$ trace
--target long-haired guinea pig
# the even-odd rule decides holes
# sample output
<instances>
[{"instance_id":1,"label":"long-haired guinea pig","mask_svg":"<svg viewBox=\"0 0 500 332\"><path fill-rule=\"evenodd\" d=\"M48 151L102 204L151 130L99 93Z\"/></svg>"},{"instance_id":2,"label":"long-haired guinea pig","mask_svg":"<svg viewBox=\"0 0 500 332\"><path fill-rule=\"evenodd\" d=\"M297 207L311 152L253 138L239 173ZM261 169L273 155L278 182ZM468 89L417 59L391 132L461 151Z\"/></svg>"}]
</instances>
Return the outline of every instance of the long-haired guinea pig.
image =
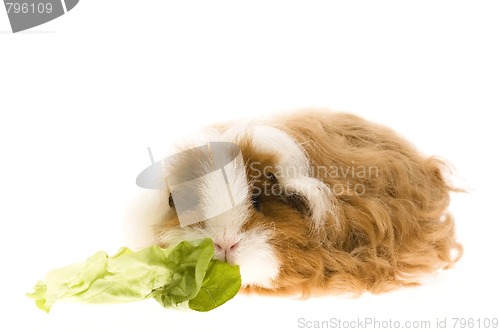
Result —
<instances>
[{"instance_id":1,"label":"long-haired guinea pig","mask_svg":"<svg viewBox=\"0 0 500 332\"><path fill-rule=\"evenodd\" d=\"M156 243L167 247L183 240L193 240L207 237L213 239L216 258L240 266L243 290L269 294L300 294L304 295L347 292L358 294L365 291L377 293L416 283L420 275L450 266L460 258L462 248L455 238L454 220L447 210L451 191L455 190L446 180L446 165L439 159L422 155L408 142L392 130L354 115L323 110L308 109L272 117L266 120L220 124L209 128L200 137L179 147L179 151L189 151L165 166L169 188L161 192L164 198L159 223L156 227ZM214 165L196 148L211 142L229 142L238 147L228 159L235 161L225 166L223 176L202 176L214 173ZM206 218L181 226L177 204L182 204L183 197L206 212ZM177 183L203 177L182 194L176 195L172 179ZM224 208L229 186L234 200L230 208Z\"/></svg>"}]
</instances>

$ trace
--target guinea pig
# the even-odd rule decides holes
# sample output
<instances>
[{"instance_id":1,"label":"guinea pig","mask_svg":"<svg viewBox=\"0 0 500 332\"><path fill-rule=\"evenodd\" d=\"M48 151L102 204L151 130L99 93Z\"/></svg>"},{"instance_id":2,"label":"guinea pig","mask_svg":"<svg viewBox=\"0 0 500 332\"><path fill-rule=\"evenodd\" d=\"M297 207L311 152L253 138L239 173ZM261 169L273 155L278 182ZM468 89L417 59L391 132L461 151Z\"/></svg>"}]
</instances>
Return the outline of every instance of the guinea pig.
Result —
<instances>
[{"instance_id":1,"label":"guinea pig","mask_svg":"<svg viewBox=\"0 0 500 332\"><path fill-rule=\"evenodd\" d=\"M226 167L224 183L211 176L191 186L185 197L197 197L194 204L199 204L211 216L187 225L180 224L177 204L182 202L183 196L172 195L175 190L168 186L162 193L165 199L161 208L154 241L162 246L174 245L183 240L194 240L208 237L213 240L216 259L239 265L242 279L242 290L266 294L286 295L295 294L310 295L346 292L359 294L366 291L378 293L417 283L421 275L451 266L461 257L462 247L456 240L454 219L448 211L450 192L456 190L447 179L448 166L440 159L423 155L411 144L391 129L354 115L319 109L306 109L274 116L263 120L219 124L208 128L202 135L178 147L179 151L193 151L167 164L164 171L178 182L211 173L213 165L194 148L212 142L230 142L239 148L227 154L236 161ZM222 213L209 213L210 208L215 211L226 198L226 184L230 184L236 204Z\"/></svg>"}]
</instances>

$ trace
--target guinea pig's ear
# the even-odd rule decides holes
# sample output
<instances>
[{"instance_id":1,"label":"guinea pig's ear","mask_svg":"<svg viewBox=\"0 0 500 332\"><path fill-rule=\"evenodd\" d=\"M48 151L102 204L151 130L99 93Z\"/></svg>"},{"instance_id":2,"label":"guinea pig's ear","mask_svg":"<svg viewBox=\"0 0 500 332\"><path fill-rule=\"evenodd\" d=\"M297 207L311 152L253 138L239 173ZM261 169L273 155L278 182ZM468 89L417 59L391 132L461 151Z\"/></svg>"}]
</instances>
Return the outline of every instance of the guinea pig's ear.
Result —
<instances>
[{"instance_id":1,"label":"guinea pig's ear","mask_svg":"<svg viewBox=\"0 0 500 332\"><path fill-rule=\"evenodd\" d=\"M305 197L298 193L290 193L292 194L284 195L283 198L285 203L293 208L303 215L309 217L311 216L311 211L308 202Z\"/></svg>"},{"instance_id":2,"label":"guinea pig's ear","mask_svg":"<svg viewBox=\"0 0 500 332\"><path fill-rule=\"evenodd\" d=\"M280 185L283 189L283 198L285 202L300 212L311 220L314 228L319 228L324 224L326 219L330 216L334 216L335 212L335 206L331 191L329 189L323 182L315 178L305 175L292 177L282 177L278 178Z\"/></svg>"},{"instance_id":3,"label":"guinea pig's ear","mask_svg":"<svg viewBox=\"0 0 500 332\"><path fill-rule=\"evenodd\" d=\"M293 137L288 134L283 130L269 126L263 125L257 125L250 130L252 144L258 152L273 155L277 157L276 163L273 168L275 173L273 175L282 190L282 198L290 205L305 213L312 222L312 227L317 230L321 228L327 218L332 217L337 220L333 193L327 185L318 179L311 176L309 159L299 143L296 142ZM271 182L275 182L267 173L266 175Z\"/></svg>"}]
</instances>

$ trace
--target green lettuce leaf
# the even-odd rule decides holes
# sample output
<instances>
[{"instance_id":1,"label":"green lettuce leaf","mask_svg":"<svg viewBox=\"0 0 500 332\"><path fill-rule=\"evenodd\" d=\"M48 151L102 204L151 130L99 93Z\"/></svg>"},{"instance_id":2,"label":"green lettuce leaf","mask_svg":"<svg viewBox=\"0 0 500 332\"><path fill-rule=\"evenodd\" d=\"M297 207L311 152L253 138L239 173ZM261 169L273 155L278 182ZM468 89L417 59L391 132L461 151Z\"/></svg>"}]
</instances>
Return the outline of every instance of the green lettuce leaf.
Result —
<instances>
[{"instance_id":1,"label":"green lettuce leaf","mask_svg":"<svg viewBox=\"0 0 500 332\"><path fill-rule=\"evenodd\" d=\"M239 267L235 265L230 265L220 261L213 261L209 267L199 291L196 296L189 301L189 308L198 311L209 311L223 304L232 298L239 290L241 286L241 280Z\"/></svg>"},{"instance_id":2,"label":"green lettuce leaf","mask_svg":"<svg viewBox=\"0 0 500 332\"><path fill-rule=\"evenodd\" d=\"M185 303L193 310L202 311L209 311L225 303L236 295L241 286L240 267L223 262L213 260L214 248L210 238L195 242L184 241L174 247L165 249L158 246L152 246L136 252L123 247L115 255L110 257L104 252L98 252L83 262L54 270L48 273L45 281L40 281L35 285L33 293L28 294L40 309L49 312L54 303L61 300L95 304L108 303L120 303L154 298L165 307L175 307Z\"/></svg>"}]
</instances>

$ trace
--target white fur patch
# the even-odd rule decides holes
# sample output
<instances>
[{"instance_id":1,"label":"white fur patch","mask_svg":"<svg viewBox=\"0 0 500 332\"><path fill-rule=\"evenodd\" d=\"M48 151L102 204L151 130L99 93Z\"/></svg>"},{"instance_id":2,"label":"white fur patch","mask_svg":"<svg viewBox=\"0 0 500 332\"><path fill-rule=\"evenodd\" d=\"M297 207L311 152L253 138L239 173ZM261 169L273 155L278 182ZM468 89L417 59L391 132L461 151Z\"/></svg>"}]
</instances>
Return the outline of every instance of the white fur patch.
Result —
<instances>
[{"instance_id":1,"label":"white fur patch","mask_svg":"<svg viewBox=\"0 0 500 332\"><path fill-rule=\"evenodd\" d=\"M240 152L237 157L229 163L223 167L223 174L221 170L216 170L205 177L201 189L202 208L207 219L206 226L210 227L213 225L219 227L221 223L224 224L224 232L235 233L240 229L247 218L248 214L248 208L247 204L249 192L244 163ZM233 156L227 156L223 159L229 160Z\"/></svg>"},{"instance_id":2,"label":"white fur patch","mask_svg":"<svg viewBox=\"0 0 500 332\"><path fill-rule=\"evenodd\" d=\"M326 215L333 212L333 202L331 190L321 181L310 176L310 164L306 155L302 149L291 136L281 130L267 126L256 126L253 130L253 142L258 151L268 152L278 156L279 161L276 167L276 176L281 186L284 187L286 193L296 192L303 196L307 201L311 211L311 219L317 230L324 224Z\"/></svg>"},{"instance_id":3,"label":"white fur patch","mask_svg":"<svg viewBox=\"0 0 500 332\"><path fill-rule=\"evenodd\" d=\"M158 238L158 244L166 246L173 246L185 240L188 241L192 241L205 238L205 233L203 229L196 227L192 226L190 227L178 228L170 229L161 233Z\"/></svg>"},{"instance_id":4,"label":"white fur patch","mask_svg":"<svg viewBox=\"0 0 500 332\"><path fill-rule=\"evenodd\" d=\"M235 261L240 267L241 276L243 285L252 285L267 288L272 288L272 281L277 278L280 269L280 265L270 244L268 235L264 232L260 232L257 230L251 230L243 236L239 243L239 247L236 253Z\"/></svg>"},{"instance_id":5,"label":"white fur patch","mask_svg":"<svg viewBox=\"0 0 500 332\"><path fill-rule=\"evenodd\" d=\"M252 207L249 198L249 188L243 160L240 155L224 167L225 179L218 171L201 173L209 173L198 181L195 190L197 190L203 215L210 217L204 220L203 227L196 224L188 226L165 230L159 237L159 243L168 246L174 245L184 240L195 240L203 238L211 238L215 244L227 248L237 243L237 247L228 254L215 252L215 257L219 259L227 258L230 263L237 264L240 268L243 287L251 285L268 288L272 287L272 283L279 273L279 262L269 242L269 234L263 230L253 230L242 232L242 227L249 217L249 211ZM237 142L239 134L235 133L220 134L211 130L209 137L215 142ZM228 188L234 204L228 210ZM205 167L208 165L194 165L193 167ZM200 146L208 142L201 143L192 147ZM228 156L222 159L232 159Z\"/></svg>"},{"instance_id":6,"label":"white fur patch","mask_svg":"<svg viewBox=\"0 0 500 332\"><path fill-rule=\"evenodd\" d=\"M286 177L307 176L309 173L309 161L304 152L291 136L281 130L268 126L259 125L253 128L252 131L252 142L258 152L259 151L273 154L279 156L279 165L276 165L284 172L282 172Z\"/></svg>"},{"instance_id":7,"label":"white fur patch","mask_svg":"<svg viewBox=\"0 0 500 332\"><path fill-rule=\"evenodd\" d=\"M169 208L168 203L168 196L158 190L144 190L139 193L131 202L125 214L124 227L124 234L126 246L134 250L138 250L149 246L157 241L157 235L154 229L163 223L163 219Z\"/></svg>"},{"instance_id":8,"label":"white fur patch","mask_svg":"<svg viewBox=\"0 0 500 332\"><path fill-rule=\"evenodd\" d=\"M192 226L168 230L160 236L160 243L169 246L174 245L184 240L191 241L208 237L213 239L215 243L220 243L223 241L238 242L238 246L232 256L228 261L239 266L242 280L242 286L257 286L267 288L272 288L273 282L279 274L280 264L269 242L269 237L267 232L259 230L251 230L247 232L227 232L224 230L234 230L234 228L226 228L224 222L218 223L208 223L207 227L203 228ZM231 219L225 219L226 223Z\"/></svg>"}]
</instances>

